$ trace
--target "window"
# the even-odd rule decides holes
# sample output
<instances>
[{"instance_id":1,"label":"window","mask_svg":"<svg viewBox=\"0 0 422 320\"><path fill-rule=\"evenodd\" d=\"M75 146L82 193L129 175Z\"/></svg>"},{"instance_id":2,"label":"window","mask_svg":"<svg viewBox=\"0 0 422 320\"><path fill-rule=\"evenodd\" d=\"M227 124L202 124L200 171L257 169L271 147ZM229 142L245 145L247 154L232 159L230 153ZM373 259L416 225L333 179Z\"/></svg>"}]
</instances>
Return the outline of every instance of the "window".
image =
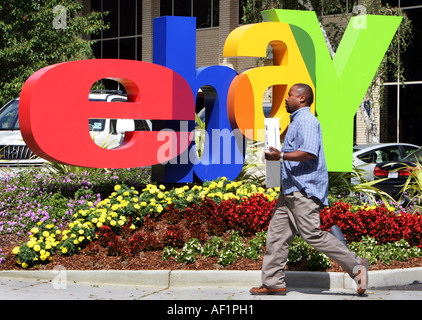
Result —
<instances>
[{"instance_id":1,"label":"window","mask_svg":"<svg viewBox=\"0 0 422 320\"><path fill-rule=\"evenodd\" d=\"M19 123L18 114L19 100L14 100L2 109L0 113L0 130L19 130Z\"/></svg>"},{"instance_id":2,"label":"window","mask_svg":"<svg viewBox=\"0 0 422 320\"><path fill-rule=\"evenodd\" d=\"M413 147L407 146L403 146L403 150L405 155L405 157L411 154L417 150L419 149Z\"/></svg>"},{"instance_id":3,"label":"window","mask_svg":"<svg viewBox=\"0 0 422 320\"><path fill-rule=\"evenodd\" d=\"M405 156L418 149L416 147L408 146L392 146L390 147L386 147L375 150L370 151L357 156L360 160L366 163L377 163L389 161L396 161L400 160Z\"/></svg>"},{"instance_id":4,"label":"window","mask_svg":"<svg viewBox=\"0 0 422 320\"><path fill-rule=\"evenodd\" d=\"M99 12L109 12L104 18L105 23L110 25L110 28L102 31L99 35L93 35L92 39L97 41L93 45L93 50L96 58L130 59L133 60L142 60L142 0L91 0L91 10Z\"/></svg>"},{"instance_id":5,"label":"window","mask_svg":"<svg viewBox=\"0 0 422 320\"><path fill-rule=\"evenodd\" d=\"M219 0L160 0L160 16L182 16L197 17L197 28L206 28L215 27L219 26Z\"/></svg>"},{"instance_id":6,"label":"window","mask_svg":"<svg viewBox=\"0 0 422 320\"><path fill-rule=\"evenodd\" d=\"M400 159L399 151L398 149L392 150L385 150L381 149L379 150L371 151L358 156L359 159L366 163L377 163L389 161L396 161Z\"/></svg>"},{"instance_id":7,"label":"window","mask_svg":"<svg viewBox=\"0 0 422 320\"><path fill-rule=\"evenodd\" d=\"M382 0L383 5L388 4L393 7L397 7L401 8L412 22L412 38L409 45L404 53L400 53L400 57L403 63L404 83L397 82L397 77L398 69L390 71L389 77L389 81L384 83L386 90L388 116L386 141L392 141L412 143L418 145L422 145L422 126L420 126L420 120L422 116L422 110L421 106L422 96L422 67L420 63L420 53L422 49L422 2L419 0ZM398 46L397 51L401 50Z\"/></svg>"}]
</instances>

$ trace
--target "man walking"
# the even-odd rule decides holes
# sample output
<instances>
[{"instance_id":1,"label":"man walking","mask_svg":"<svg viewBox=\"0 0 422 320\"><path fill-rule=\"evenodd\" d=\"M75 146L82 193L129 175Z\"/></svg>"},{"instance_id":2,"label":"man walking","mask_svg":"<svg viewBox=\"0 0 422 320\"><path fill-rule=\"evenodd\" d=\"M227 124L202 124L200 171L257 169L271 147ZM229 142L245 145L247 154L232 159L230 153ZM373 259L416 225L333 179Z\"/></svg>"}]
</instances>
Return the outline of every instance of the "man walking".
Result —
<instances>
[{"instance_id":1,"label":"man walking","mask_svg":"<svg viewBox=\"0 0 422 320\"><path fill-rule=\"evenodd\" d=\"M281 151L272 147L264 154L267 161L281 161L281 192L273 212L267 235L266 250L263 261L262 270L262 286L250 289L250 294L261 295L275 294L282 295L286 293L286 287L284 271L287 261L289 247L297 233L310 245L338 263L354 279L357 284L359 296L365 293L368 277L368 262L349 250L346 246L331 234L320 229L320 218L319 213L322 207L328 205L328 175L323 148L320 124L316 117L310 112L310 106L313 102L313 93L311 87L305 84L294 84L289 91L285 103L287 112L291 114L289 127Z\"/></svg>"}]
</instances>

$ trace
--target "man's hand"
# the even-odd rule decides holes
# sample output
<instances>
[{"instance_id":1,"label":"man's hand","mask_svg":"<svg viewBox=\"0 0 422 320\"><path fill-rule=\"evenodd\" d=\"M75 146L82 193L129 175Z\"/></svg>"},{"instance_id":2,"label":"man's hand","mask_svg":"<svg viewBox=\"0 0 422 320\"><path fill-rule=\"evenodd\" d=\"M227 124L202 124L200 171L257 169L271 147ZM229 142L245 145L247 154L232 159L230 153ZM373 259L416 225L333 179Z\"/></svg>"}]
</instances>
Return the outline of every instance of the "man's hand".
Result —
<instances>
[{"instance_id":1,"label":"man's hand","mask_svg":"<svg viewBox=\"0 0 422 320\"><path fill-rule=\"evenodd\" d=\"M302 162L314 159L316 158L316 156L310 153L297 150L292 152L284 153L283 159L289 161L297 161ZM269 150L265 152L265 159L269 161L279 161L281 156L281 151L273 147L269 147Z\"/></svg>"},{"instance_id":2,"label":"man's hand","mask_svg":"<svg viewBox=\"0 0 422 320\"><path fill-rule=\"evenodd\" d=\"M265 152L265 159L269 161L279 161L280 159L281 151L275 148L270 146L268 151Z\"/></svg>"}]
</instances>

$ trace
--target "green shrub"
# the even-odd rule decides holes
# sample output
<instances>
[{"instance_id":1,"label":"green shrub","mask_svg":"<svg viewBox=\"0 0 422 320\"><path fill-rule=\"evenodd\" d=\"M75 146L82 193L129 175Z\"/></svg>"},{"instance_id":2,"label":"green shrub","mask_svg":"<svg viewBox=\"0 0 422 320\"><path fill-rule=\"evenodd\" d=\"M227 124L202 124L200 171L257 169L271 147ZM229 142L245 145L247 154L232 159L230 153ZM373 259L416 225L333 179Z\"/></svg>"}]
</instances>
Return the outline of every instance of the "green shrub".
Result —
<instances>
[{"instance_id":1,"label":"green shrub","mask_svg":"<svg viewBox=\"0 0 422 320\"><path fill-rule=\"evenodd\" d=\"M389 264L393 261L406 261L413 257L418 257L422 255L422 249L415 247L411 247L407 241L403 239L399 241L382 244L381 245L373 238L367 236L362 238L362 241L358 242L354 242L349 245L349 249L354 252L358 255L364 257L368 259L369 264L374 264L378 262L382 262L384 264Z\"/></svg>"}]
</instances>

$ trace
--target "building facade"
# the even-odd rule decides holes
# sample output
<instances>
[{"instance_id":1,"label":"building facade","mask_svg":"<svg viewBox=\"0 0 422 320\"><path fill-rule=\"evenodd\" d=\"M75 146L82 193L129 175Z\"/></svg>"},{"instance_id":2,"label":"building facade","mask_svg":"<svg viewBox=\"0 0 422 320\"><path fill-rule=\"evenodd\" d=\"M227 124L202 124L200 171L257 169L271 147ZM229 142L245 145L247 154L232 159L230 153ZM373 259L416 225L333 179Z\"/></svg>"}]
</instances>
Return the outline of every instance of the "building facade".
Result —
<instances>
[{"instance_id":1,"label":"building facade","mask_svg":"<svg viewBox=\"0 0 422 320\"><path fill-rule=\"evenodd\" d=\"M228 58L223 58L222 54L225 41L230 32L241 24L242 10L241 0L81 0L84 6L84 11L94 10L98 11L109 12L105 19L110 25L109 29L91 39L97 40L93 47L96 58L132 59L141 61L152 62L153 58L153 18L168 15L197 17L197 67L216 65L227 65L234 68L238 72L248 68L255 67L263 61L259 59L242 57ZM419 86L422 85L422 68L417 59L422 45L422 41L420 24L422 12L422 3L418 0L385 0L389 5L402 8L413 22L413 41L403 58L405 62L405 79L404 88L393 79L384 84L384 105L377 104L377 92L375 92L375 102L370 105L362 103L355 117L355 143L387 142L396 141L422 144L422 126L418 125L418 119L422 119L422 108L419 97L422 93ZM322 21L329 31L329 23L346 26L351 16L353 0L344 0L344 11L346 15L328 11ZM271 89L265 99L269 99ZM364 114L371 109L370 113Z\"/></svg>"},{"instance_id":2,"label":"building facade","mask_svg":"<svg viewBox=\"0 0 422 320\"><path fill-rule=\"evenodd\" d=\"M400 8L405 12L412 23L412 37L409 45L405 53L400 56L403 63L404 83L397 83L397 79L396 75L398 67L396 65L396 70L391 70L388 82L384 82L385 94L385 103L381 110L381 127L380 138L384 141L394 141L414 143L418 145L422 145L422 128L421 124L422 118L422 65L420 59L420 53L422 49L422 1L418 0L385 0L390 6Z\"/></svg>"}]
</instances>

